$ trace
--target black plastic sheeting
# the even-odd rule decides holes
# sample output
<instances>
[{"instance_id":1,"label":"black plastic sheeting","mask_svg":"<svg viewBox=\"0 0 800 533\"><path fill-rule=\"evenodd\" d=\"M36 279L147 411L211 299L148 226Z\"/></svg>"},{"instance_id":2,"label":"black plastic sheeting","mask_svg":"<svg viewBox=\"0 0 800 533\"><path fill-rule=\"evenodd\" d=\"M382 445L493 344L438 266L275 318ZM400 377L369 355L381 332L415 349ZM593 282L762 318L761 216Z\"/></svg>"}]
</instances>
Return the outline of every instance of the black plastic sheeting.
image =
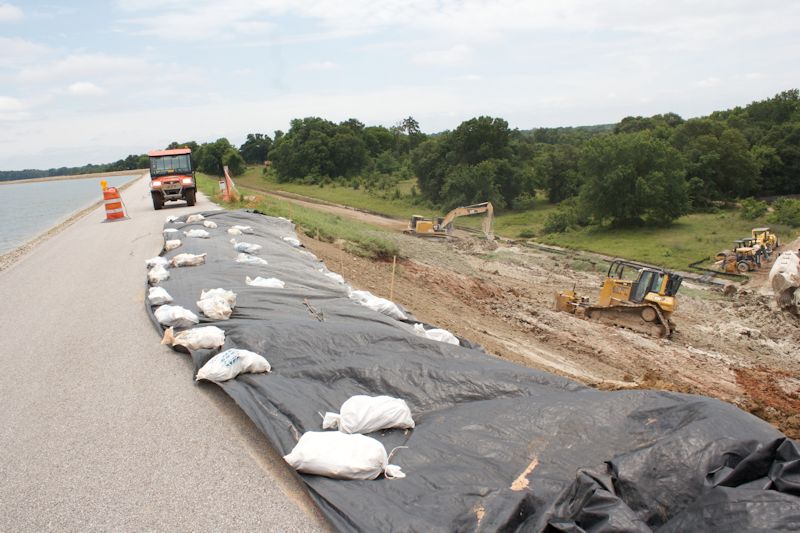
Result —
<instances>
[{"instance_id":1,"label":"black plastic sheeting","mask_svg":"<svg viewBox=\"0 0 800 533\"><path fill-rule=\"evenodd\" d=\"M295 235L293 225L287 220L244 211L203 213L219 225L210 239L183 238L183 246L164 255L208 253L206 265L171 269L171 278L161 284L179 304L195 312L201 290L220 287L237 292L237 305L229 321L200 320L226 330L226 348L244 348L264 355L273 367L272 374L244 375L220 385L283 455L290 451L303 431L321 430L321 412L333 411L354 394L389 395L407 400L417 424L412 431L392 430L371 434L389 450L402 445L392 462L401 466L408 477L399 480L345 481L301 474L309 492L334 527L341 530L384 531L616 531L785 530L800 529L800 453L796 444L769 424L725 402L699 396L656 391L598 391L560 377L494 358L477 347L454 346L418 337L412 331L413 320L399 322L348 300L346 287L324 276L326 269L310 252L292 246L281 238ZM234 263L236 255L226 230L235 224L252 225L256 234L236 236L237 240L261 244L267 267ZM245 286L246 276L278 277L287 284L283 290ZM197 370L217 352L191 352ZM203 225L165 224L183 231Z\"/></svg>"}]
</instances>

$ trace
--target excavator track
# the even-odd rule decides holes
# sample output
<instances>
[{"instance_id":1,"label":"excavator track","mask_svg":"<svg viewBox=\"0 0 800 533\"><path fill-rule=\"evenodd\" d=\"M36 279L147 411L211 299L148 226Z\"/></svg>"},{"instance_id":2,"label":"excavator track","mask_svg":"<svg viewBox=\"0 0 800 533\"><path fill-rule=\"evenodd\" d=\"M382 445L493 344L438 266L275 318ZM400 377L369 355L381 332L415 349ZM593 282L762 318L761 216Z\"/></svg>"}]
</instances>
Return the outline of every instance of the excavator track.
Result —
<instances>
[{"instance_id":1,"label":"excavator track","mask_svg":"<svg viewBox=\"0 0 800 533\"><path fill-rule=\"evenodd\" d=\"M673 331L673 326L657 306L646 304L638 305L620 305L608 307L586 306L583 310L583 315L586 319L635 331L655 337L662 338L670 336Z\"/></svg>"}]
</instances>

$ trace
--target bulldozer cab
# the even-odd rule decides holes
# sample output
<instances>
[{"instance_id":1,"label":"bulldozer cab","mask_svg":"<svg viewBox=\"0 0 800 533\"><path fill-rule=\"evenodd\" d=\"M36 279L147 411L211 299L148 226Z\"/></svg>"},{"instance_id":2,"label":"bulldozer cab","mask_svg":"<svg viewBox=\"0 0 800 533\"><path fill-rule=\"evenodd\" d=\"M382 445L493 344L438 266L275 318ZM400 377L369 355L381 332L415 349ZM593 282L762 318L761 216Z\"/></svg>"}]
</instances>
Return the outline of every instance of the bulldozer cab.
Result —
<instances>
[{"instance_id":1,"label":"bulldozer cab","mask_svg":"<svg viewBox=\"0 0 800 533\"><path fill-rule=\"evenodd\" d=\"M609 268L607 279L618 280L619 285L631 287L626 300L637 304L643 302L648 294L652 293L662 296L674 296L677 292L682 281L682 277L671 272L623 260L613 260ZM612 292L620 292L612 290Z\"/></svg>"},{"instance_id":2,"label":"bulldozer cab","mask_svg":"<svg viewBox=\"0 0 800 533\"><path fill-rule=\"evenodd\" d=\"M771 232L771 228L767 227L761 227L757 228L754 228L750 231L754 240L769 250L770 252L779 246L779 243L777 235Z\"/></svg>"}]
</instances>

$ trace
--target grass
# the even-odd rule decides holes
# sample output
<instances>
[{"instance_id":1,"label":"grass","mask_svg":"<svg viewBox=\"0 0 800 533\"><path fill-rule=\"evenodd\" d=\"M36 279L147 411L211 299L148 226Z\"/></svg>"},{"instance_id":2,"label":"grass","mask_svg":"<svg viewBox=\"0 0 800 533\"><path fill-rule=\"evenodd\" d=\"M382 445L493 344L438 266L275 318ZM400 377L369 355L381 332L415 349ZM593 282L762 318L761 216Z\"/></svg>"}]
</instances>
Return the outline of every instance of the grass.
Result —
<instances>
[{"instance_id":1,"label":"grass","mask_svg":"<svg viewBox=\"0 0 800 533\"><path fill-rule=\"evenodd\" d=\"M416 184L415 178L398 182L397 188L401 195L401 199L392 199L393 190L369 192L362 188L354 189L350 186L335 183L324 187L295 183L278 183L272 175L265 176L261 167L247 167L245 173L235 179L237 186L274 191L287 192L333 203L350 206L371 212L407 220L414 214L430 217L445 215L442 211L415 203L410 191ZM509 211L495 213L495 234L509 238L516 238L540 234L546 215L557 208L540 197L535 199L529 209L522 211ZM462 217L457 220L457 225L478 229L484 217L474 217Z\"/></svg>"},{"instance_id":2,"label":"grass","mask_svg":"<svg viewBox=\"0 0 800 533\"><path fill-rule=\"evenodd\" d=\"M750 235L751 228L762 225L771 226L779 235L782 242L789 242L797 233L788 227L767 223L764 217L748 221L741 217L739 209L724 210L717 213L700 213L684 216L671 225L663 228L647 227L616 229L591 227L546 235L542 230L545 220L558 207L547 202L540 193L525 210L496 212L494 227L496 235L508 238L533 238L540 242L573 249L584 250L655 264L674 269L686 269L689 264L706 257L713 257L719 250L731 248L733 240ZM235 181L239 187L251 187L273 191L282 191L404 219L416 213L427 217L444 215L441 211L415 204L410 192L416 180L407 180L399 183L397 187L401 194L401 199L392 199L393 189L387 192L372 192L339 184L321 186L292 183L278 183L271 177L264 177L261 167L250 167ZM343 221L321 223L310 219L311 214L306 214L309 227L320 228L321 234L327 234L333 228L344 225ZM479 229L483 220L483 215L457 218L456 225Z\"/></svg>"},{"instance_id":3,"label":"grass","mask_svg":"<svg viewBox=\"0 0 800 533\"><path fill-rule=\"evenodd\" d=\"M438 214L433 210L413 203L411 195L411 188L415 185L416 179L405 180L398 183L397 188L401 195L400 199L391 199L394 190L369 192L362 187L353 190L352 186L335 183L323 187L296 183L278 183L273 176L263 176L262 167L248 167L244 174L234 179L238 187L241 186L259 189L292 193L329 202L353 207L376 213L404 219L409 218L413 214L419 214L425 216L431 216ZM385 199L382 194L388 195Z\"/></svg>"},{"instance_id":4,"label":"grass","mask_svg":"<svg viewBox=\"0 0 800 533\"><path fill-rule=\"evenodd\" d=\"M689 264L706 257L712 257L722 249L731 249L733 240L749 236L753 227L768 225L764 219L746 220L741 217L737 208L716 213L700 213L683 216L670 226L660 228L648 227L621 229L599 228L585 228L563 233L546 235L537 239L544 243L575 249L584 250L660 265L674 269L686 269ZM772 225L773 231L777 232L782 241L788 242L793 234L788 227Z\"/></svg>"},{"instance_id":5,"label":"grass","mask_svg":"<svg viewBox=\"0 0 800 533\"><path fill-rule=\"evenodd\" d=\"M242 194L253 199L236 202L223 202L220 196L217 178L197 172L197 182L202 193L228 209L252 208L272 216L290 218L305 235L326 242L343 241L344 248L349 252L365 257L384 260L401 255L397 244L387 236L387 232L375 226L296 205L290 202L261 195L238 182L237 187Z\"/></svg>"}]
</instances>

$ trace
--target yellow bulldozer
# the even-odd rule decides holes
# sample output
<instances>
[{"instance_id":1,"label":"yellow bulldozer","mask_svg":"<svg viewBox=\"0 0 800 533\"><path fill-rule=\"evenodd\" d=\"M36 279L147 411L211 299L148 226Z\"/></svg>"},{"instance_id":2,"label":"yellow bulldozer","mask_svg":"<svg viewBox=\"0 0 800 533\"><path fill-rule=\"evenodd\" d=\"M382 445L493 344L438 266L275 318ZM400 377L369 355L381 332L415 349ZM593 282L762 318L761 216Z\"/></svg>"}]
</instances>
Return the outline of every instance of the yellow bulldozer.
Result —
<instances>
[{"instance_id":1,"label":"yellow bulldozer","mask_svg":"<svg viewBox=\"0 0 800 533\"><path fill-rule=\"evenodd\" d=\"M466 206L458 207L450 211L443 217L426 218L419 215L413 215L410 220L409 226L403 233L425 237L433 237L446 238L452 236L453 222L458 217L483 213L487 213L482 225L483 232L488 240L494 240L493 227L493 205L489 202L482 203Z\"/></svg>"},{"instance_id":2,"label":"yellow bulldozer","mask_svg":"<svg viewBox=\"0 0 800 533\"><path fill-rule=\"evenodd\" d=\"M669 271L615 258L611 263L606 278L603 282L597 303L591 305L585 297L579 297L573 289L556 294L556 309L570 313L582 318L629 329L657 337L669 337L676 328L670 317L677 308L676 295L683 279L682 276Z\"/></svg>"}]
</instances>

